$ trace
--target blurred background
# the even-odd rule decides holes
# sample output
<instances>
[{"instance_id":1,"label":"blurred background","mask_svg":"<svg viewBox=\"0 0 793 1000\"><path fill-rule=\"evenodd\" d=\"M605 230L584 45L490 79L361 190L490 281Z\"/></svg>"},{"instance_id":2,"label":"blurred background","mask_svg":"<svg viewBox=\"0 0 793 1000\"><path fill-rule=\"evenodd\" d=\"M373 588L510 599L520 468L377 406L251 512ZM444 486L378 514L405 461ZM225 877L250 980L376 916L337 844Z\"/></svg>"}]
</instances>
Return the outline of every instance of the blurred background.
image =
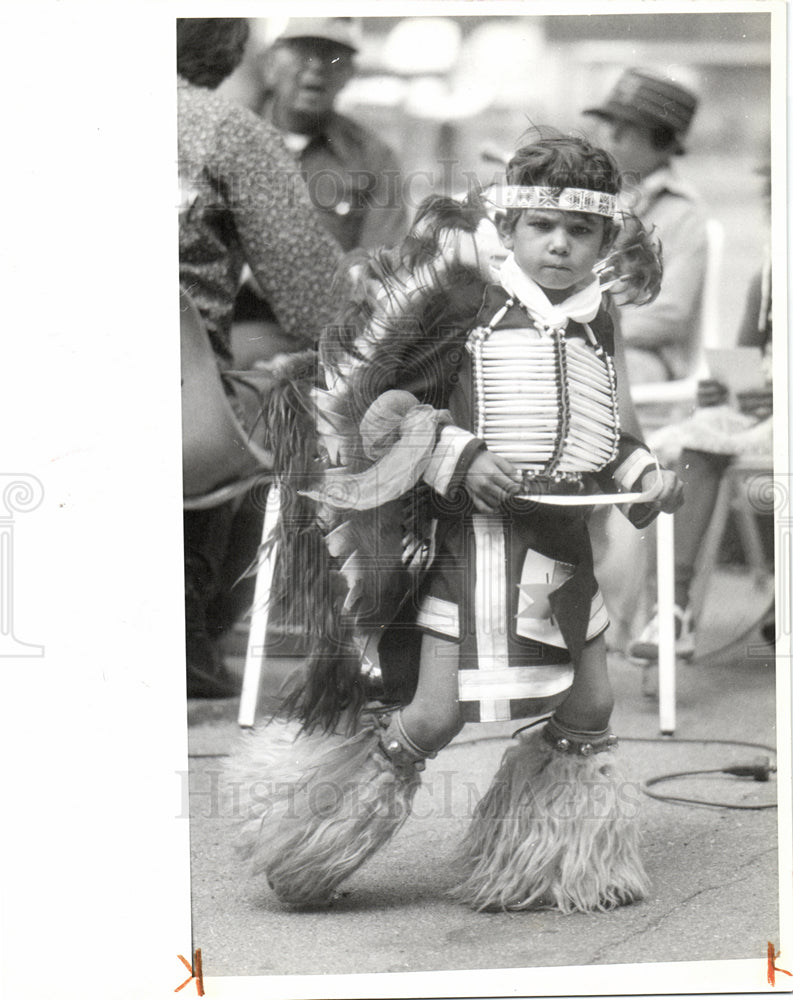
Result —
<instances>
[{"instance_id":1,"label":"blurred background","mask_svg":"<svg viewBox=\"0 0 793 1000\"><path fill-rule=\"evenodd\" d=\"M358 73L341 94L336 108L372 128L398 153L406 177L408 205L413 210L429 192L464 192L474 179L486 183L501 171L496 159L510 154L532 123L590 134L593 121L582 116L583 109L601 101L624 68L631 66L658 69L699 93L700 105L687 141L687 153L675 161L680 177L698 189L709 214L723 225L725 236L719 315L725 347L734 342L750 277L759 267L767 238L767 208L764 202L765 181L758 171L768 164L770 133L770 17L768 13L728 13L427 17L371 17L362 19L363 43L357 61ZM243 66L220 88L227 96L253 107L261 99L261 55L284 26L283 17L252 20L251 39Z\"/></svg>"}]
</instances>

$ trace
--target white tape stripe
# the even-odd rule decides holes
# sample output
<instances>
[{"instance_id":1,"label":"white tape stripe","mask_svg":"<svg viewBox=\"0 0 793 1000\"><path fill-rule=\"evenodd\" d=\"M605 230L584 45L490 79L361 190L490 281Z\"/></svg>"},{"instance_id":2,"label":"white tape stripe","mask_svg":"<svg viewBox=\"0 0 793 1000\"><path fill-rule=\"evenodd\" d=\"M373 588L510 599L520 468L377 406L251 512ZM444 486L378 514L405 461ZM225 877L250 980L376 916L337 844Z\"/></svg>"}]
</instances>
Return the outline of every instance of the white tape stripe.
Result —
<instances>
[{"instance_id":1,"label":"white tape stripe","mask_svg":"<svg viewBox=\"0 0 793 1000\"><path fill-rule=\"evenodd\" d=\"M587 640L592 639L606 628L609 624L609 618L602 592L598 589L592 601L589 624L586 636Z\"/></svg>"},{"instance_id":2,"label":"white tape stripe","mask_svg":"<svg viewBox=\"0 0 793 1000\"><path fill-rule=\"evenodd\" d=\"M485 703L498 698L506 701L527 698L545 697L561 693L571 686L574 674L574 670L571 664L514 667L490 671L462 670L459 674L460 700L465 701L481 701Z\"/></svg>"},{"instance_id":3,"label":"white tape stripe","mask_svg":"<svg viewBox=\"0 0 793 1000\"><path fill-rule=\"evenodd\" d=\"M460 635L459 620L459 610L457 605L449 601L428 594L423 599L417 615L417 625L454 639L459 639Z\"/></svg>"},{"instance_id":4,"label":"white tape stripe","mask_svg":"<svg viewBox=\"0 0 793 1000\"><path fill-rule=\"evenodd\" d=\"M450 425L443 428L438 441L423 476L425 482L442 495L446 494L463 451L470 441L474 440L474 435L455 426Z\"/></svg>"},{"instance_id":5,"label":"white tape stripe","mask_svg":"<svg viewBox=\"0 0 793 1000\"><path fill-rule=\"evenodd\" d=\"M643 449L637 449L618 466L613 475L613 479L622 487L629 489L635 485L645 471L655 466L656 462L652 453Z\"/></svg>"},{"instance_id":6,"label":"white tape stripe","mask_svg":"<svg viewBox=\"0 0 793 1000\"><path fill-rule=\"evenodd\" d=\"M505 549L504 530L501 520L482 515L472 515L476 547L475 610L476 632L479 668L475 673L499 670L508 666L507 627L507 602L505 572ZM491 698L480 703L480 721L485 722L510 718L509 700Z\"/></svg>"}]
</instances>

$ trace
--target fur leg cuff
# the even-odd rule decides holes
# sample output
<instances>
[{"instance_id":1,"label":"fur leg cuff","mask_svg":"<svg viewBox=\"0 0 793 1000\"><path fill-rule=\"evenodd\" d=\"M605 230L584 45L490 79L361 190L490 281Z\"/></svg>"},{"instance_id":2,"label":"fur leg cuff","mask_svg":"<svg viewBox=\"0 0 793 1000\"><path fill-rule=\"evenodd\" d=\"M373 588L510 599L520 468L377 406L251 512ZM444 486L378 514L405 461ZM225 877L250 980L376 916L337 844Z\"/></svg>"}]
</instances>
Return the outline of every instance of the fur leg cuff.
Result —
<instances>
[{"instance_id":1,"label":"fur leg cuff","mask_svg":"<svg viewBox=\"0 0 793 1000\"><path fill-rule=\"evenodd\" d=\"M275 722L247 736L229 766L241 819L238 849L251 862L253 874L265 874L279 900L303 906L330 903L338 886L396 833L408 816L420 779L415 768L400 768L381 750L381 724L370 715L353 737L321 733L299 733L287 723Z\"/></svg>"},{"instance_id":2,"label":"fur leg cuff","mask_svg":"<svg viewBox=\"0 0 793 1000\"><path fill-rule=\"evenodd\" d=\"M507 750L492 785L476 808L459 856L465 878L453 891L453 897L477 910L525 910L546 907L566 912L606 910L644 897L648 882L639 855L636 819L638 796L637 787L623 778L611 759L605 762L595 753L560 752L543 733L533 729Z\"/></svg>"}]
</instances>

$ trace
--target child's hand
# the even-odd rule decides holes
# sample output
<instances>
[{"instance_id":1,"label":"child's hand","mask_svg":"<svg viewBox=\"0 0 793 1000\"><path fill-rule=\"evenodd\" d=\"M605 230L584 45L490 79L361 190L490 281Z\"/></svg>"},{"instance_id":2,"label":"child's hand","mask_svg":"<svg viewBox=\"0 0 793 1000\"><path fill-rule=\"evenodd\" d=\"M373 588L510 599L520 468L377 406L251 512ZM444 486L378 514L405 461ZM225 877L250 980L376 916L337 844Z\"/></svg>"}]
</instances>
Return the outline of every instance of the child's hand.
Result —
<instances>
[{"instance_id":1,"label":"child's hand","mask_svg":"<svg viewBox=\"0 0 793 1000\"><path fill-rule=\"evenodd\" d=\"M494 513L508 497L520 491L522 481L519 471L508 461L483 449L476 456L469 467L464 480L464 485L471 496L476 510L485 513Z\"/></svg>"},{"instance_id":2,"label":"child's hand","mask_svg":"<svg viewBox=\"0 0 793 1000\"><path fill-rule=\"evenodd\" d=\"M641 506L649 509L666 513L673 513L681 507L684 501L683 484L673 471L665 469L656 470L652 468L643 474L640 485L642 493L648 492L648 498L642 501Z\"/></svg>"}]
</instances>

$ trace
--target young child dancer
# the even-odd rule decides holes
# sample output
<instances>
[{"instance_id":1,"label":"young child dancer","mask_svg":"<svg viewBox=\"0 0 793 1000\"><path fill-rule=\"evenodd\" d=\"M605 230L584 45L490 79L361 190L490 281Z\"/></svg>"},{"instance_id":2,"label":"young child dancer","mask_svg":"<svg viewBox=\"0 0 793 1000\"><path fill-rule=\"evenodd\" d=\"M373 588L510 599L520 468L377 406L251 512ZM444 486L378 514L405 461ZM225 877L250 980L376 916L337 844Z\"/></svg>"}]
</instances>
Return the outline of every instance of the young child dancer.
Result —
<instances>
[{"instance_id":1,"label":"young child dancer","mask_svg":"<svg viewBox=\"0 0 793 1000\"><path fill-rule=\"evenodd\" d=\"M657 294L661 264L648 238L631 220L615 223L619 173L610 155L579 138L553 137L520 148L508 166L506 186L489 194L507 258L489 284L472 265L483 215L441 199L426 207L401 251L369 261L341 324L327 333L321 352L326 387L311 394L326 468L287 508L283 565L297 593L320 592L317 641L303 685L291 701L303 726L274 722L247 739L234 764L236 783L245 795L240 847L284 902L327 903L340 883L395 832L407 816L426 758L435 756L467 722L529 717L554 707L543 728L527 727L506 753L490 789L478 805L462 849L456 898L477 909L599 910L641 898L647 888L634 827L621 800L609 722L613 706L603 633L609 621L595 580L585 512L598 493L640 493L642 501L622 508L638 527L683 502L675 474L661 469L640 441L620 431L612 329L600 277L615 274L625 298L641 303ZM300 548L328 560L311 574L298 568ZM381 684L379 702L365 704L366 682Z\"/></svg>"}]
</instances>

